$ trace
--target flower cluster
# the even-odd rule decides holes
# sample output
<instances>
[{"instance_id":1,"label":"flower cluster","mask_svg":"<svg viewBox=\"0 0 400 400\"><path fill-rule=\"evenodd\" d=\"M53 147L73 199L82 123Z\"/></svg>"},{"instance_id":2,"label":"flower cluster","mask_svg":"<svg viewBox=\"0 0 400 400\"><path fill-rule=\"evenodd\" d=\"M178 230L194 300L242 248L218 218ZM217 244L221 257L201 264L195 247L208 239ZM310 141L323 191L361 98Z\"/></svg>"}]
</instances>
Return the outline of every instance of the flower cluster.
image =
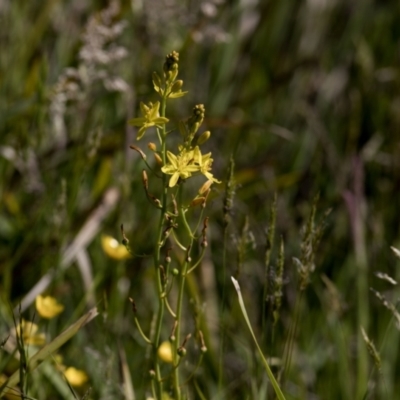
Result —
<instances>
[{"instance_id":1,"label":"flower cluster","mask_svg":"<svg viewBox=\"0 0 400 400\"><path fill-rule=\"evenodd\" d=\"M211 172L213 160L210 153L202 154L199 146L208 140L211 134L208 130L195 137L204 119L205 113L205 109L203 104L198 104L193 109L192 115L185 121L179 122L179 131L183 137L184 143L178 147L179 153L175 154L167 150L163 157L156 151L156 147L153 143L149 144L149 148L153 150L156 160L161 166L161 171L167 175L171 175L168 186L172 188L182 180L186 180L193 175L198 173L202 174L212 183L220 183ZM159 95L164 103L168 99L172 99L181 97L187 93L182 91L183 81L176 79L178 74L178 69L179 54L175 51L167 55L163 68L164 80L155 72L153 74L153 85L155 90ZM140 140L148 129L156 126L161 145L166 136L165 124L170 120L163 115L160 116L160 102L158 102L145 104L141 101L140 106L142 117L134 118L129 121L130 125L140 127L137 136L137 140ZM143 152L135 146L130 147L140 152L143 158Z\"/></svg>"},{"instance_id":2,"label":"flower cluster","mask_svg":"<svg viewBox=\"0 0 400 400\"><path fill-rule=\"evenodd\" d=\"M185 180L195 173L200 172L213 182L220 183L217 179L212 176L214 175L210 172L213 160L211 157L211 152L204 155L203 156L198 146L188 149L182 146L179 146L179 154L176 155L167 150L167 155L169 162L160 169L164 174L172 175L169 181L169 187L173 187L178 183L179 179Z\"/></svg>"}]
</instances>

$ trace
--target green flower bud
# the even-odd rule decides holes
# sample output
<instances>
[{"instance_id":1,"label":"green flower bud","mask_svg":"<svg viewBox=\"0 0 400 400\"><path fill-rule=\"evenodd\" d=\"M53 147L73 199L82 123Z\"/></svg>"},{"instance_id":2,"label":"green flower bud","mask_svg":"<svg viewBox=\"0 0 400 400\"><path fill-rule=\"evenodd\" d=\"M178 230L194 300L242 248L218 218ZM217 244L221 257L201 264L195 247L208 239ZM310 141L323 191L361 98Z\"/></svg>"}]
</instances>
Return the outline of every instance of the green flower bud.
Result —
<instances>
[{"instance_id":1,"label":"green flower bud","mask_svg":"<svg viewBox=\"0 0 400 400\"><path fill-rule=\"evenodd\" d=\"M211 132L209 131L205 131L199 136L197 140L197 144L200 145L204 144L210 137L211 136Z\"/></svg>"},{"instance_id":2,"label":"green flower bud","mask_svg":"<svg viewBox=\"0 0 400 400\"><path fill-rule=\"evenodd\" d=\"M185 356L187 352L186 348L182 347L179 347L177 351L177 352L180 357L184 357Z\"/></svg>"},{"instance_id":3,"label":"green flower bud","mask_svg":"<svg viewBox=\"0 0 400 400\"><path fill-rule=\"evenodd\" d=\"M176 92L180 91L183 85L183 80L179 80L175 81L171 88L171 92Z\"/></svg>"},{"instance_id":4,"label":"green flower bud","mask_svg":"<svg viewBox=\"0 0 400 400\"><path fill-rule=\"evenodd\" d=\"M175 51L173 51L173 52L167 55L166 58L163 68L164 74L166 79L168 83L172 83L176 78L178 74L178 69L179 55L180 54Z\"/></svg>"},{"instance_id":5,"label":"green flower bud","mask_svg":"<svg viewBox=\"0 0 400 400\"><path fill-rule=\"evenodd\" d=\"M187 124L190 132L193 136L196 133L200 126L203 121L205 113L205 109L203 104L198 104L200 105L196 105L193 109L192 115L189 119Z\"/></svg>"}]
</instances>

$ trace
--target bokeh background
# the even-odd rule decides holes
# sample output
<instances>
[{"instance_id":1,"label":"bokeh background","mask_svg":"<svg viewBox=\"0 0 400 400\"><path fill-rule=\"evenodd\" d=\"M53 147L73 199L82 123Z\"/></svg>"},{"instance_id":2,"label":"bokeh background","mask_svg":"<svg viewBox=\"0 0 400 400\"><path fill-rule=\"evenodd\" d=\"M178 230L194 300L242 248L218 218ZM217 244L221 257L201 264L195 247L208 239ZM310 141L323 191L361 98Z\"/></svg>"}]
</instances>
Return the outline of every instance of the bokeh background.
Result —
<instances>
[{"instance_id":1,"label":"bokeh background","mask_svg":"<svg viewBox=\"0 0 400 400\"><path fill-rule=\"evenodd\" d=\"M93 398L122 398L119 348L125 349L138 399L146 393L141 384L146 373L142 360L146 350L132 323L128 296L134 296L144 325L149 326L153 304L151 260L142 256L119 262L103 253L101 238L105 233L121 240L121 223L136 255L150 254L156 214L144 196L141 179L142 161L128 146L135 143L135 128L127 126L127 120L139 114L139 101L157 100L151 81L152 71L161 71L164 56L174 50L180 53L180 76L189 95L174 102L169 110L172 121L188 117L194 104L203 103L207 111L204 127L213 133L205 146L214 153L214 175L226 182L230 157L235 160L235 195L228 226L228 269L231 275L238 271L256 330L260 335L266 235L273 196L277 193L276 242L272 250L272 264L276 263L278 238L282 236L285 243L284 297L275 349L267 354L279 358L291 322L298 273L291 257L299 257L302 229L310 213L314 198L318 193L317 221L329 210L325 231L315 255L316 270L303 300L291 374L286 386L289 399L355 399L359 328L362 324L382 355L381 379L372 360L365 356L371 398L394 399L399 391L399 321L368 288L374 287L396 306L398 287L375 276L378 271L400 280L399 263L389 246L400 248L400 3L394 0L240 0L135 0L129 1L48 0L44 1L0 0L0 270L1 334L11 327L10 311L25 299L25 315L33 317L34 310L27 296L43 276L53 276L45 289L66 306L66 312L46 329L53 336L93 304L100 304L105 314L62 350L65 357L90 374ZM245 328L237 312L236 333L227 332L227 376L234 383L227 385L226 394L234 398L263 398L257 391L264 379ZM224 228L223 203L226 183L215 185L208 207L210 222L210 248L205 275L217 276L222 260ZM218 299L219 289L201 275L194 284L211 331L219 328L218 317L212 318L212 294ZM211 355L199 383L211 399L216 379ZM59 398L49 382L43 398ZM145 151L151 134L139 143ZM85 295L94 281L95 290L89 297Z\"/></svg>"}]
</instances>

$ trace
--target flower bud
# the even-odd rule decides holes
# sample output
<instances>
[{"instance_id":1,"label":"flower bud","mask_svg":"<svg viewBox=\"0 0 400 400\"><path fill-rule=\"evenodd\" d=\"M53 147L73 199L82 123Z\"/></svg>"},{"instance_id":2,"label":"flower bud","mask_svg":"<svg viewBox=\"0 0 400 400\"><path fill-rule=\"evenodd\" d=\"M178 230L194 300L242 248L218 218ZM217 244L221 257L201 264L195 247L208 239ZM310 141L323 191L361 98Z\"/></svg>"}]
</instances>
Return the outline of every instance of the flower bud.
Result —
<instances>
[{"instance_id":1,"label":"flower bud","mask_svg":"<svg viewBox=\"0 0 400 400\"><path fill-rule=\"evenodd\" d=\"M152 78L153 84L155 91L161 95L162 95L162 88L161 90L162 83L160 78L157 72L153 72Z\"/></svg>"},{"instance_id":2,"label":"flower bud","mask_svg":"<svg viewBox=\"0 0 400 400\"><path fill-rule=\"evenodd\" d=\"M183 80L179 80L175 81L171 88L171 92L176 92L180 91L183 85Z\"/></svg>"},{"instance_id":3,"label":"flower bud","mask_svg":"<svg viewBox=\"0 0 400 400\"><path fill-rule=\"evenodd\" d=\"M143 170L142 173L142 179L143 185L145 188L147 192L148 186L148 178L146 170Z\"/></svg>"},{"instance_id":4,"label":"flower bud","mask_svg":"<svg viewBox=\"0 0 400 400\"><path fill-rule=\"evenodd\" d=\"M201 196L202 195L208 191L213 182L212 180L207 180L202 186L199 190L198 192Z\"/></svg>"},{"instance_id":5,"label":"flower bud","mask_svg":"<svg viewBox=\"0 0 400 400\"><path fill-rule=\"evenodd\" d=\"M179 347L177 351L177 352L180 357L184 357L185 356L187 352L186 348L182 347Z\"/></svg>"},{"instance_id":6,"label":"flower bud","mask_svg":"<svg viewBox=\"0 0 400 400\"><path fill-rule=\"evenodd\" d=\"M202 133L197 140L197 144L200 145L204 144L210 137L211 136L211 132L210 131L206 131Z\"/></svg>"},{"instance_id":7,"label":"flower bud","mask_svg":"<svg viewBox=\"0 0 400 400\"><path fill-rule=\"evenodd\" d=\"M155 143L151 142L148 143L148 148L152 151L156 151L157 149L157 147Z\"/></svg>"},{"instance_id":8,"label":"flower bud","mask_svg":"<svg viewBox=\"0 0 400 400\"><path fill-rule=\"evenodd\" d=\"M197 197L191 201L190 206L191 207L195 207L199 205L202 205L204 203L205 199L204 197Z\"/></svg>"},{"instance_id":9,"label":"flower bud","mask_svg":"<svg viewBox=\"0 0 400 400\"><path fill-rule=\"evenodd\" d=\"M158 165L162 166L163 164L163 162L159 154L158 153L154 153L154 157Z\"/></svg>"},{"instance_id":10,"label":"flower bud","mask_svg":"<svg viewBox=\"0 0 400 400\"><path fill-rule=\"evenodd\" d=\"M159 358L163 361L167 363L172 363L173 361L172 347L170 342L168 341L164 341L160 346L158 349L157 353Z\"/></svg>"},{"instance_id":11,"label":"flower bud","mask_svg":"<svg viewBox=\"0 0 400 400\"><path fill-rule=\"evenodd\" d=\"M197 104L193 109L192 116L189 118L188 123L188 127L191 134L195 134L203 121L205 113L205 109L203 104Z\"/></svg>"},{"instance_id":12,"label":"flower bud","mask_svg":"<svg viewBox=\"0 0 400 400\"><path fill-rule=\"evenodd\" d=\"M172 83L176 78L178 74L178 69L179 55L180 54L175 51L173 51L173 52L167 55L166 58L163 68L165 78L166 78L167 82Z\"/></svg>"}]
</instances>

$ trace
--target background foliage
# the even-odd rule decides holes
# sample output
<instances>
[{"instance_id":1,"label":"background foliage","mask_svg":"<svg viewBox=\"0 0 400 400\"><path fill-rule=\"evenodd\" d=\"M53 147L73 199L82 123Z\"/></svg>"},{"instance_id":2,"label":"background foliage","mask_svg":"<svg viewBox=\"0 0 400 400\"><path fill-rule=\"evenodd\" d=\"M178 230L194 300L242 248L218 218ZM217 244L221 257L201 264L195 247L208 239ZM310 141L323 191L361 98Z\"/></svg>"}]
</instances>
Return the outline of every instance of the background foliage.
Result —
<instances>
[{"instance_id":1,"label":"background foliage","mask_svg":"<svg viewBox=\"0 0 400 400\"><path fill-rule=\"evenodd\" d=\"M194 104L203 103L206 108L205 126L213 133L206 145L214 152L214 175L226 181L230 156L234 156L236 190L227 230L228 275L237 274L257 335L264 338L265 354L281 358L293 317L298 279L293 257L300 257L301 230L310 214L314 196L319 193L317 222L329 208L328 223L315 257L316 270L302 300L291 368L283 387L288 399L354 399L361 368L366 370L370 398L395 398L399 390L399 332L390 313L368 288L379 290L395 304L399 289L375 276L378 270L400 280L399 264L389 246L399 247L400 125L400 7L397 1L288 1L212 1L154 0L122 2L120 7L99 14L109 4L104 1L0 1L0 6L0 289L2 338L12 325L11 311L45 274L56 272L47 291L65 305L65 312L45 328L52 337L96 302L103 311L102 316L87 326L83 332L63 347L63 357L89 374L92 398L124 398L120 371L121 353L125 353L138 399L146 393L142 383L149 370L143 360L147 350L134 328L128 296L135 297L141 321L149 329L154 305L152 271L145 256L118 262L106 256L101 247L101 234L109 234L120 239L119 227L122 222L135 254L145 255L151 251L154 211L147 202L141 184L141 159L128 148L135 140L135 130L125 122L138 114L138 104L154 97L150 74L159 69L166 54L176 49L180 54L180 74L190 95L176 102L175 119L188 117ZM201 272L191 284L192 312L187 311L188 326L193 322L193 312L203 315L210 331L210 349L197 382L208 398L216 398L219 318L217 312L221 294L219 271L222 262L224 226L223 203L225 184L215 186L208 209L210 220L210 250ZM225 397L264 399L265 377L237 308L233 286L227 281L227 317L219 332L225 332ZM277 264L279 236L285 242L284 297L273 341L261 328L265 262L266 231L275 191L278 197L276 233L272 251L272 266ZM378 374L358 339L361 324L381 352L382 374ZM43 384L37 398L60 398L50 383ZM80 254L67 263L65 257L71 243L77 243ZM79 235L88 221L98 222L83 238ZM92 296L84 296L91 282L96 286ZM33 306L28 306L23 316L33 317ZM39 372L34 379L45 382Z\"/></svg>"}]
</instances>

